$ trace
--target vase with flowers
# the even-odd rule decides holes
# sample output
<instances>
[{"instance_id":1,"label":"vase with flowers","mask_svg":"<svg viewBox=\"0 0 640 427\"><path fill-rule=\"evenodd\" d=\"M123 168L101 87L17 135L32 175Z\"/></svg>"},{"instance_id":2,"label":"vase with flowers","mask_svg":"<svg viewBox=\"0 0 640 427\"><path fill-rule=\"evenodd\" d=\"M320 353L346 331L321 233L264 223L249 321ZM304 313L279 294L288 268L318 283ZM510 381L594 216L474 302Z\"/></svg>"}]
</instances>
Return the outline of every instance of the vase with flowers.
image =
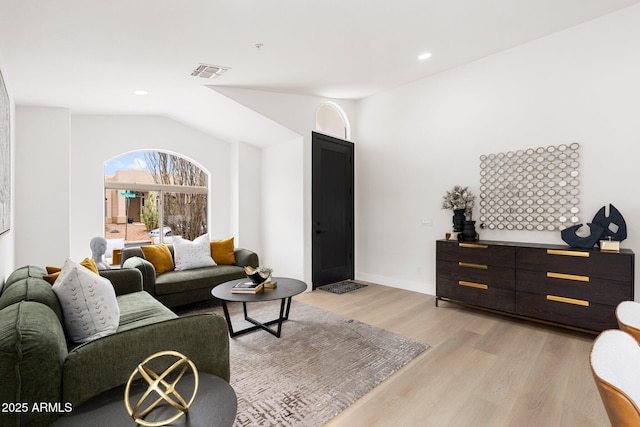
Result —
<instances>
[{"instance_id":1,"label":"vase with flowers","mask_svg":"<svg viewBox=\"0 0 640 427\"><path fill-rule=\"evenodd\" d=\"M475 197L467 187L457 185L451 190L446 192L443 198L442 205L442 209L450 209L454 212L453 219L453 231L457 233L465 232L465 240L475 240L475 234L474 221L472 221L472 212L475 202ZM473 230L473 237L470 236L470 225ZM473 224L465 224L469 222Z\"/></svg>"}]
</instances>

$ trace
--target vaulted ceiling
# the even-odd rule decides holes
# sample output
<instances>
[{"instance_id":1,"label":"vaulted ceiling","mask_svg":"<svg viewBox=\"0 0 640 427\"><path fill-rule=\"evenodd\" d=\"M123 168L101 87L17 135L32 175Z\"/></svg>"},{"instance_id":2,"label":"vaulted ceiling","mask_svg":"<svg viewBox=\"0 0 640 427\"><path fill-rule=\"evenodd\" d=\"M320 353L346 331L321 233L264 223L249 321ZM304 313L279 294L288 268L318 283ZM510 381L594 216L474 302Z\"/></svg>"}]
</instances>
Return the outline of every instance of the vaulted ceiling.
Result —
<instances>
[{"instance_id":1,"label":"vaulted ceiling","mask_svg":"<svg viewBox=\"0 0 640 427\"><path fill-rule=\"evenodd\" d=\"M385 0L112 0L0 0L0 65L16 104L66 107L74 114L160 114L175 118L222 139L260 140L241 123L250 112L207 87L222 86L348 99L359 99L443 71L593 19L636 3L640 0L401 0L394 2ZM206 80L189 74L200 63L229 67L228 71L216 79ZM423 62L416 58L423 52L431 52L431 58ZM132 95L138 88L149 92L146 96Z\"/></svg>"}]
</instances>

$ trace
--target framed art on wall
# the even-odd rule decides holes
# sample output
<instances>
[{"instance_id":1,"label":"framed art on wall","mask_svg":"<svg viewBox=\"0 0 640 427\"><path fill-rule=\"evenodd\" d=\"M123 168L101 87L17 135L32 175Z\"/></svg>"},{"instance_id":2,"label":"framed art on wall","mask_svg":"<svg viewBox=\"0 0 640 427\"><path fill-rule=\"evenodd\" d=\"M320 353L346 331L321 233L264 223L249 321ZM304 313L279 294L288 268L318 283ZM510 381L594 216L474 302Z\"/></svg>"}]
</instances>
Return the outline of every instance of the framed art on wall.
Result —
<instances>
[{"instance_id":1,"label":"framed art on wall","mask_svg":"<svg viewBox=\"0 0 640 427\"><path fill-rule=\"evenodd\" d=\"M0 73L0 234L7 232L10 226L11 193L10 146L10 104L8 95L1 72Z\"/></svg>"}]
</instances>

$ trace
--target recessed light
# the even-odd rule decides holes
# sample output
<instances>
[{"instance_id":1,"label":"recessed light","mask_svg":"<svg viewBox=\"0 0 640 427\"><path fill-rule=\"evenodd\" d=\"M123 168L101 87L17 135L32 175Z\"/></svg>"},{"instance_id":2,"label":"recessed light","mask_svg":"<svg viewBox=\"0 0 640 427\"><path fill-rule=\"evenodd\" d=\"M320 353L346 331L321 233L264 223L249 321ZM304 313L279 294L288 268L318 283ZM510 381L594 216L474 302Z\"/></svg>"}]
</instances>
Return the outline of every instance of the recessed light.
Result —
<instances>
[{"instance_id":1,"label":"recessed light","mask_svg":"<svg viewBox=\"0 0 640 427\"><path fill-rule=\"evenodd\" d=\"M141 96L146 95L148 95L148 91L139 89L140 90L134 90L133 93L135 95Z\"/></svg>"},{"instance_id":2,"label":"recessed light","mask_svg":"<svg viewBox=\"0 0 640 427\"><path fill-rule=\"evenodd\" d=\"M433 55L429 52L427 52L420 54L418 57L419 60L423 61L428 59Z\"/></svg>"}]
</instances>

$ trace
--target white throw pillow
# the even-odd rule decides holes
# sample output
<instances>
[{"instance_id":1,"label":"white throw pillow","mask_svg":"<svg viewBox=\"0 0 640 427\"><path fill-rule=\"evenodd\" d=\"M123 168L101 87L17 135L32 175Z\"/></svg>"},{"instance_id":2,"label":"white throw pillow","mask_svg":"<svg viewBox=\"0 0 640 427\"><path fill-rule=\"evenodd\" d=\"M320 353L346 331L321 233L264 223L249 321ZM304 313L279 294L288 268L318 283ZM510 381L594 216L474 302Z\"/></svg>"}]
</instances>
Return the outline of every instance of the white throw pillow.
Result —
<instances>
[{"instance_id":1,"label":"white throw pillow","mask_svg":"<svg viewBox=\"0 0 640 427\"><path fill-rule=\"evenodd\" d=\"M58 298L63 311L65 327L68 336L74 343L84 343L113 333L118 329L120 312L113 286L109 280L93 272L71 260L67 259L61 271L52 288Z\"/></svg>"},{"instance_id":2,"label":"white throw pillow","mask_svg":"<svg viewBox=\"0 0 640 427\"><path fill-rule=\"evenodd\" d=\"M174 236L173 244L175 263L175 270L185 270L202 267L212 266L216 265L211 256L210 241L208 234L204 234L193 241L186 240L178 236Z\"/></svg>"}]
</instances>

